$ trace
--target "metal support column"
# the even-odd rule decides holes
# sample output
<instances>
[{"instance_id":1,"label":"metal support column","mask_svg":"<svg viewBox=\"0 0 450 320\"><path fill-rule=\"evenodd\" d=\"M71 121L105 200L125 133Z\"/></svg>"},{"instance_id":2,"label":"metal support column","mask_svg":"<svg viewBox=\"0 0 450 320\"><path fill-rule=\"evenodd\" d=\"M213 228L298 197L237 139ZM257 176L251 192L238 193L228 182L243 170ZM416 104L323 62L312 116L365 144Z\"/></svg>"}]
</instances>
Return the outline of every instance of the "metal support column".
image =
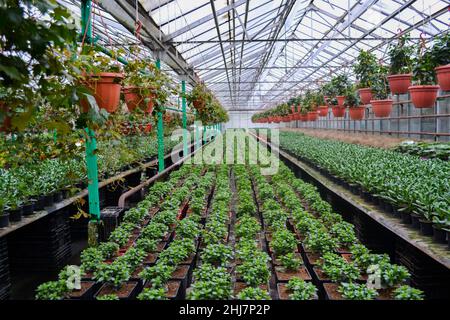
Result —
<instances>
[{"instance_id":1,"label":"metal support column","mask_svg":"<svg viewBox=\"0 0 450 320\"><path fill-rule=\"evenodd\" d=\"M182 116L183 136L183 157L186 157L188 154L188 150L187 131L187 124L186 105L186 83L184 79L182 81Z\"/></svg>"},{"instance_id":2,"label":"metal support column","mask_svg":"<svg viewBox=\"0 0 450 320\"><path fill-rule=\"evenodd\" d=\"M163 113L158 111L157 116L157 128L158 150L158 171L160 172L164 171L165 167L164 158L164 132L163 117ZM161 64L160 59L157 59L156 64L156 66L158 70L161 68Z\"/></svg>"}]
</instances>

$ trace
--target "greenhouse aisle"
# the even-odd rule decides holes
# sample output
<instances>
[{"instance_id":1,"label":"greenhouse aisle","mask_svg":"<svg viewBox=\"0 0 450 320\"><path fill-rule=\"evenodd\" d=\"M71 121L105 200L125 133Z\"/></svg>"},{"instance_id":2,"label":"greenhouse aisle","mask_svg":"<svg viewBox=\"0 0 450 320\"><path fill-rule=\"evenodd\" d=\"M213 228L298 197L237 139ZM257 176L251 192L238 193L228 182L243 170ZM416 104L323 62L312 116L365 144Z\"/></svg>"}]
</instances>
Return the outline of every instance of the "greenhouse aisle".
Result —
<instances>
[{"instance_id":1,"label":"greenhouse aisle","mask_svg":"<svg viewBox=\"0 0 450 320\"><path fill-rule=\"evenodd\" d=\"M0 2L0 249L0 306L31 303L38 308L59 303L109 307L110 312L125 304L141 307L163 308L166 316L207 318L246 317L280 317L283 310L307 308L335 314L351 303L354 308L388 310L384 307L436 310L436 305L450 300L450 1L438 0L18 0Z\"/></svg>"}]
</instances>

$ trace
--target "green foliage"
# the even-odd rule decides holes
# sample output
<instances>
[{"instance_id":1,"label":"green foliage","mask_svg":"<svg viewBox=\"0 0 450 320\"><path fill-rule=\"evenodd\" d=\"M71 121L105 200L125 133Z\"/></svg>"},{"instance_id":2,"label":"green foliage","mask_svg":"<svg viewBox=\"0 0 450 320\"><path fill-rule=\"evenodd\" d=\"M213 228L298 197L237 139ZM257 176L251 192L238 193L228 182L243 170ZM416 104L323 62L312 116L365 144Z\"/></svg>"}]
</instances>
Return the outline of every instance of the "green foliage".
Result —
<instances>
[{"instance_id":1,"label":"green foliage","mask_svg":"<svg viewBox=\"0 0 450 320\"><path fill-rule=\"evenodd\" d=\"M237 222L235 227L235 231L236 237L241 238L251 239L255 239L255 238L261 229L261 227L257 219L253 217L245 216L240 219Z\"/></svg>"},{"instance_id":2,"label":"green foliage","mask_svg":"<svg viewBox=\"0 0 450 320\"><path fill-rule=\"evenodd\" d=\"M166 296L166 294L164 288L155 288L157 289L149 288L144 288L143 290L137 297L138 300L168 300Z\"/></svg>"},{"instance_id":3,"label":"green foliage","mask_svg":"<svg viewBox=\"0 0 450 320\"><path fill-rule=\"evenodd\" d=\"M244 289L236 296L240 300L271 300L271 299L267 291L262 289L258 287L257 288L249 287Z\"/></svg>"},{"instance_id":4,"label":"green foliage","mask_svg":"<svg viewBox=\"0 0 450 320\"><path fill-rule=\"evenodd\" d=\"M188 298L192 300L222 300L231 298L232 294L231 285L231 277L225 268L221 267L217 268L209 264L203 264L199 269L194 270L194 278L195 280L192 286L192 291L188 294Z\"/></svg>"},{"instance_id":5,"label":"green foliage","mask_svg":"<svg viewBox=\"0 0 450 320\"><path fill-rule=\"evenodd\" d=\"M325 253L322 257L323 261L321 264L322 270L329 276L331 280L336 282L349 281L353 281L357 280L360 276L360 272L358 268L353 264L348 262L342 257L336 254L332 253Z\"/></svg>"},{"instance_id":6,"label":"green foliage","mask_svg":"<svg viewBox=\"0 0 450 320\"><path fill-rule=\"evenodd\" d=\"M251 259L242 261L241 265L237 266L236 271L248 285L255 287L263 284L267 284L270 277L270 271L266 263L271 259L267 254L260 251L256 251Z\"/></svg>"},{"instance_id":7,"label":"green foliage","mask_svg":"<svg viewBox=\"0 0 450 320\"><path fill-rule=\"evenodd\" d=\"M406 74L411 72L412 68L413 58L415 51L413 46L409 44L410 40L410 34L406 34L401 36L400 36L397 43L391 43L388 50L388 54L390 58L390 74L394 75L399 74Z\"/></svg>"},{"instance_id":8,"label":"green foliage","mask_svg":"<svg viewBox=\"0 0 450 320\"><path fill-rule=\"evenodd\" d=\"M339 288L338 291L342 294L345 299L350 300L372 300L378 295L376 291L373 289L368 288L365 284L346 283L342 283Z\"/></svg>"},{"instance_id":9,"label":"green foliage","mask_svg":"<svg viewBox=\"0 0 450 320\"><path fill-rule=\"evenodd\" d=\"M405 285L396 289L393 293L393 295L395 300L423 300L424 296L423 291L411 287L407 285Z\"/></svg>"},{"instance_id":10,"label":"green foliage","mask_svg":"<svg viewBox=\"0 0 450 320\"><path fill-rule=\"evenodd\" d=\"M36 299L39 300L62 300L68 291L67 287L64 281L58 280L60 281L50 281L42 284L37 287L36 292Z\"/></svg>"},{"instance_id":11,"label":"green foliage","mask_svg":"<svg viewBox=\"0 0 450 320\"><path fill-rule=\"evenodd\" d=\"M135 247L148 253L150 252L154 252L157 248L157 241L153 239L144 238L140 238L136 240L136 242Z\"/></svg>"},{"instance_id":12,"label":"green foliage","mask_svg":"<svg viewBox=\"0 0 450 320\"><path fill-rule=\"evenodd\" d=\"M359 94L354 87L349 87L345 94L345 96L344 105L350 107L350 108L357 107L361 106L362 103L361 102Z\"/></svg>"},{"instance_id":13,"label":"green foliage","mask_svg":"<svg viewBox=\"0 0 450 320\"><path fill-rule=\"evenodd\" d=\"M450 64L450 34L449 32L445 32L435 37L434 38L434 43L430 53L435 66L443 66L449 64Z\"/></svg>"},{"instance_id":14,"label":"green foliage","mask_svg":"<svg viewBox=\"0 0 450 320\"><path fill-rule=\"evenodd\" d=\"M279 257L282 266L286 269L291 271L295 271L298 270L298 269L302 263L302 260L301 260L295 256L296 255L292 252L291 252L289 253L288 253Z\"/></svg>"},{"instance_id":15,"label":"green foliage","mask_svg":"<svg viewBox=\"0 0 450 320\"><path fill-rule=\"evenodd\" d=\"M312 283L306 282L303 280L299 278L293 277L295 278L290 279L287 285L285 286L289 289L288 290L292 292L290 295L291 300L311 300L315 298L317 298L317 289Z\"/></svg>"},{"instance_id":16,"label":"green foliage","mask_svg":"<svg viewBox=\"0 0 450 320\"><path fill-rule=\"evenodd\" d=\"M119 288L122 284L129 280L130 276L130 271L129 266L122 262L118 262L114 261L114 262L110 264L104 263L100 264L97 269L94 273L94 279L99 282L104 282L109 283L115 287L115 288Z\"/></svg>"},{"instance_id":17,"label":"green foliage","mask_svg":"<svg viewBox=\"0 0 450 320\"><path fill-rule=\"evenodd\" d=\"M377 57L374 54L364 50L361 50L357 58L356 64L354 64L353 69L357 79L359 88L368 88L372 87L372 84L377 81L378 69L379 69Z\"/></svg>"},{"instance_id":18,"label":"green foliage","mask_svg":"<svg viewBox=\"0 0 450 320\"><path fill-rule=\"evenodd\" d=\"M119 297L115 294L107 294L99 296L98 297L97 295L96 300L103 301L119 301Z\"/></svg>"},{"instance_id":19,"label":"green foliage","mask_svg":"<svg viewBox=\"0 0 450 320\"><path fill-rule=\"evenodd\" d=\"M412 155L418 156L423 158L432 159L440 159L446 161L450 161L450 143L440 142L419 142L407 141L403 142L394 148L395 151Z\"/></svg>"},{"instance_id":20,"label":"green foliage","mask_svg":"<svg viewBox=\"0 0 450 320\"><path fill-rule=\"evenodd\" d=\"M168 265L163 263L158 263L153 266L146 268L138 275L143 279L150 282L153 288L163 288L164 286L171 277L172 273L175 271L176 267L172 265Z\"/></svg>"},{"instance_id":21,"label":"green foliage","mask_svg":"<svg viewBox=\"0 0 450 320\"><path fill-rule=\"evenodd\" d=\"M284 255L295 250L297 246L297 241L293 233L287 230L280 230L273 233L273 237L271 242L270 243L270 244L276 255Z\"/></svg>"},{"instance_id":22,"label":"green foliage","mask_svg":"<svg viewBox=\"0 0 450 320\"><path fill-rule=\"evenodd\" d=\"M223 266L227 265L229 261L233 258L233 254L232 249L230 246L222 244L209 244L203 249L201 257L203 262L212 264L218 266Z\"/></svg>"},{"instance_id":23,"label":"green foliage","mask_svg":"<svg viewBox=\"0 0 450 320\"><path fill-rule=\"evenodd\" d=\"M116 256L118 252L119 248L119 246L117 243L111 242L103 242L105 243L101 243L98 248L101 254L104 259L110 259Z\"/></svg>"}]
</instances>

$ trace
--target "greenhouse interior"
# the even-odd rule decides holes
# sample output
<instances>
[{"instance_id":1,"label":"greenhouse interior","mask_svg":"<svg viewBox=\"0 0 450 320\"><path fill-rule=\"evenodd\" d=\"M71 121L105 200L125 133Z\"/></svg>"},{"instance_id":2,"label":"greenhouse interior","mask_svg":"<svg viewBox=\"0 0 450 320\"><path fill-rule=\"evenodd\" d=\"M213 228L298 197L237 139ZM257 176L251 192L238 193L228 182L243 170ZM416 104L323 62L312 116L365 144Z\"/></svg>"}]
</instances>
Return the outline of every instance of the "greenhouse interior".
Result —
<instances>
[{"instance_id":1,"label":"greenhouse interior","mask_svg":"<svg viewBox=\"0 0 450 320\"><path fill-rule=\"evenodd\" d=\"M291 300L329 303L334 300L408 300L415 305L431 300L450 300L450 0L2 0L0 8L0 305L15 300L101 301L106 300L134 301L167 300L175 306L178 300L218 300L223 301L260 300L260 312L269 312L272 300ZM203 309L175 311L202 315ZM258 315L256 307L238 311Z\"/></svg>"}]
</instances>

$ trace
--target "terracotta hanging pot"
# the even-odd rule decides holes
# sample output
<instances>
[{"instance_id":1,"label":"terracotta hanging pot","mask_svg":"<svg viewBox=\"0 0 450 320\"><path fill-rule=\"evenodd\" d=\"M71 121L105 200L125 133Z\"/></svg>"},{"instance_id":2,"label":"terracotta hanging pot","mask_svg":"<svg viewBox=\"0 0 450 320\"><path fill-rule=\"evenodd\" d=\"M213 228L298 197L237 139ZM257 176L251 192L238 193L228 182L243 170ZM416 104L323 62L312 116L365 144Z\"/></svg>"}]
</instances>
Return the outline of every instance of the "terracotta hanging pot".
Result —
<instances>
[{"instance_id":1,"label":"terracotta hanging pot","mask_svg":"<svg viewBox=\"0 0 450 320\"><path fill-rule=\"evenodd\" d=\"M319 115L317 111L312 111L307 113L307 117L308 121L316 121L318 119L318 115Z\"/></svg>"},{"instance_id":2,"label":"terracotta hanging pot","mask_svg":"<svg viewBox=\"0 0 450 320\"><path fill-rule=\"evenodd\" d=\"M364 117L365 112L365 108L364 106L360 106L358 107L353 107L349 108L349 114L351 119L354 120L362 120Z\"/></svg>"},{"instance_id":3,"label":"terracotta hanging pot","mask_svg":"<svg viewBox=\"0 0 450 320\"><path fill-rule=\"evenodd\" d=\"M438 67L435 69L438 82L439 85L442 91L450 91L450 64Z\"/></svg>"},{"instance_id":4,"label":"terracotta hanging pot","mask_svg":"<svg viewBox=\"0 0 450 320\"><path fill-rule=\"evenodd\" d=\"M338 102L338 106L342 107L343 105L344 107L344 102L346 98L346 96L338 96L336 97Z\"/></svg>"},{"instance_id":5,"label":"terracotta hanging pot","mask_svg":"<svg viewBox=\"0 0 450 320\"><path fill-rule=\"evenodd\" d=\"M328 106L319 106L318 109L319 115L318 113L319 117L326 117L328 114Z\"/></svg>"},{"instance_id":6,"label":"terracotta hanging pot","mask_svg":"<svg viewBox=\"0 0 450 320\"><path fill-rule=\"evenodd\" d=\"M333 106L332 109L333 116L337 118L342 117L346 116L345 115L345 111L346 109L345 107L337 106Z\"/></svg>"},{"instance_id":7,"label":"terracotta hanging pot","mask_svg":"<svg viewBox=\"0 0 450 320\"><path fill-rule=\"evenodd\" d=\"M372 99L372 92L371 88L362 88L358 90L359 92L360 98L363 104L365 105L369 104L371 99Z\"/></svg>"},{"instance_id":8,"label":"terracotta hanging pot","mask_svg":"<svg viewBox=\"0 0 450 320\"><path fill-rule=\"evenodd\" d=\"M411 85L412 74L398 74L396 75L391 75L387 77L392 94L404 94L408 92L408 89Z\"/></svg>"},{"instance_id":9,"label":"terracotta hanging pot","mask_svg":"<svg viewBox=\"0 0 450 320\"><path fill-rule=\"evenodd\" d=\"M409 86L409 90L411 97L412 102L416 108L430 108L434 107L437 97L438 92L440 87L435 85L421 85L417 86Z\"/></svg>"},{"instance_id":10,"label":"terracotta hanging pot","mask_svg":"<svg viewBox=\"0 0 450 320\"><path fill-rule=\"evenodd\" d=\"M295 106L293 105L292 104L291 109L291 110L294 115L295 111Z\"/></svg>"},{"instance_id":11,"label":"terracotta hanging pot","mask_svg":"<svg viewBox=\"0 0 450 320\"><path fill-rule=\"evenodd\" d=\"M109 113L114 113L117 109L120 102L120 98L121 86L120 82L123 78L123 74L119 73L102 72L95 75L88 75L86 80L87 86L92 92L96 100L97 105L101 109L105 109ZM80 101L84 113L89 110L89 105L87 99L83 98L81 102Z\"/></svg>"},{"instance_id":12,"label":"terracotta hanging pot","mask_svg":"<svg viewBox=\"0 0 450 320\"><path fill-rule=\"evenodd\" d=\"M3 119L1 123L0 124L0 132L9 132L11 129L11 117L8 115L7 114L9 110L5 103L6 102L0 101L0 110L3 114Z\"/></svg>"},{"instance_id":13,"label":"terracotta hanging pot","mask_svg":"<svg viewBox=\"0 0 450 320\"><path fill-rule=\"evenodd\" d=\"M308 121L308 115L306 114L302 114L300 115L300 119L303 123L304 122Z\"/></svg>"},{"instance_id":14,"label":"terracotta hanging pot","mask_svg":"<svg viewBox=\"0 0 450 320\"><path fill-rule=\"evenodd\" d=\"M385 100L371 100L373 111L376 117L387 117L391 114L393 104L393 100L387 99Z\"/></svg>"},{"instance_id":15,"label":"terracotta hanging pot","mask_svg":"<svg viewBox=\"0 0 450 320\"><path fill-rule=\"evenodd\" d=\"M290 122L291 122L295 120L295 115L294 114L290 114L289 117Z\"/></svg>"}]
</instances>

